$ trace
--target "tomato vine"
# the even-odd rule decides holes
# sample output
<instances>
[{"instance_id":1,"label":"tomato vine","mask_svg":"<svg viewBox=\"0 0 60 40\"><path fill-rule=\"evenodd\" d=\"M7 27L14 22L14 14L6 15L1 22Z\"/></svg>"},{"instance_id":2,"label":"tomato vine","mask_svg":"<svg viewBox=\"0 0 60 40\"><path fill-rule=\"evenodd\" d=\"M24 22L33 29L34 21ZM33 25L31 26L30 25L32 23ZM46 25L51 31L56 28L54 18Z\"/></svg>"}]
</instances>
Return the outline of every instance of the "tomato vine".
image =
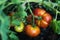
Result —
<instances>
[{"instance_id":1,"label":"tomato vine","mask_svg":"<svg viewBox=\"0 0 60 40\"><path fill-rule=\"evenodd\" d=\"M10 30L11 26L14 26L14 27L17 26L18 27L18 26L21 27L21 26L19 26L22 21L24 23L24 27L29 24L26 22L27 21L26 18L27 16L30 16L28 15L28 12L25 11L26 10L29 9L30 12L32 16L31 20L32 22L30 23L32 25L32 27L35 27L37 25L35 24L35 17L31 7L30 2L35 2L35 3L38 3L39 6L43 6L41 8L44 9L47 12L50 11L51 14L54 14L55 16L53 17L53 20L51 21L51 24L49 25L54 30L54 33L60 34L60 29L59 28L60 28L60 19L59 20L57 20L59 18L57 17L58 16L58 13L60 15L60 0L56 0L54 2L50 0L39 0L37 1L37 0L10 0L9 2L8 0L0 0L0 35L2 40L8 40L11 39L11 40L20 40L18 38L16 35L17 32ZM26 3L28 3L28 6L26 7ZM57 7L56 9L55 7ZM25 30L23 29L23 31ZM35 9L35 8L34 8ZM26 23L27 23L27 24ZM26 24L26 25L25 24ZM7 35L8 34L8 35Z\"/></svg>"}]
</instances>

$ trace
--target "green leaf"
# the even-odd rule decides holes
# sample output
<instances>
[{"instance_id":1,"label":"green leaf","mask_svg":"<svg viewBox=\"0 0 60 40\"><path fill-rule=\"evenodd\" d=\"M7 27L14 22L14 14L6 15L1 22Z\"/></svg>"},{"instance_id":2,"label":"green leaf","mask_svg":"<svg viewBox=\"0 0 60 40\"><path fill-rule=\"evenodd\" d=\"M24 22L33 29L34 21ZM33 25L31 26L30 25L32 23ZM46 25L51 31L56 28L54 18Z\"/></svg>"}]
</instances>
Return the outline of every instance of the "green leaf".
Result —
<instances>
[{"instance_id":1,"label":"green leaf","mask_svg":"<svg viewBox=\"0 0 60 40\"><path fill-rule=\"evenodd\" d=\"M60 34L60 21L53 20L51 24L51 26L53 29L55 33Z\"/></svg>"},{"instance_id":2,"label":"green leaf","mask_svg":"<svg viewBox=\"0 0 60 40\"><path fill-rule=\"evenodd\" d=\"M57 21L57 33L60 34L60 21Z\"/></svg>"},{"instance_id":3,"label":"green leaf","mask_svg":"<svg viewBox=\"0 0 60 40\"><path fill-rule=\"evenodd\" d=\"M1 34L2 40L8 40L8 38L7 33L3 32Z\"/></svg>"},{"instance_id":4,"label":"green leaf","mask_svg":"<svg viewBox=\"0 0 60 40\"><path fill-rule=\"evenodd\" d=\"M38 2L42 0L40 0L28 0L28 2Z\"/></svg>"},{"instance_id":5,"label":"green leaf","mask_svg":"<svg viewBox=\"0 0 60 40\"><path fill-rule=\"evenodd\" d=\"M9 17L2 14L4 14L3 12L0 16L0 23L1 21L0 26L0 32L2 39L3 40L8 40L8 35L7 35L9 32L9 26L10 24Z\"/></svg>"},{"instance_id":6,"label":"green leaf","mask_svg":"<svg viewBox=\"0 0 60 40\"><path fill-rule=\"evenodd\" d=\"M14 16L16 17L14 18L20 19L21 22L27 15L26 11L25 10L25 6L23 4L19 4L21 5L18 5L18 10Z\"/></svg>"},{"instance_id":7,"label":"green leaf","mask_svg":"<svg viewBox=\"0 0 60 40\"><path fill-rule=\"evenodd\" d=\"M18 40L17 36L9 30L10 26L9 28L10 24L10 17L5 15L4 14L3 12L0 16L0 32L2 40L10 40L8 39L9 37L8 36L10 36L10 39L13 40ZM11 34L9 35L8 34L11 32ZM16 23L17 23L17 22L16 21Z\"/></svg>"},{"instance_id":8,"label":"green leaf","mask_svg":"<svg viewBox=\"0 0 60 40\"><path fill-rule=\"evenodd\" d=\"M23 11L21 11L19 16L20 16L21 19L25 18L27 15L27 13Z\"/></svg>"},{"instance_id":9,"label":"green leaf","mask_svg":"<svg viewBox=\"0 0 60 40\"><path fill-rule=\"evenodd\" d=\"M16 26L14 25L20 25L20 20L14 19L12 21L12 25Z\"/></svg>"},{"instance_id":10,"label":"green leaf","mask_svg":"<svg viewBox=\"0 0 60 40\"><path fill-rule=\"evenodd\" d=\"M19 4L21 5L18 5L18 11L13 15L12 20L12 24L15 25L20 25L20 23L22 20L24 23L25 20L25 16L26 18L27 14L25 10L25 6L23 4ZM23 20L23 19L24 19L24 20Z\"/></svg>"},{"instance_id":11,"label":"green leaf","mask_svg":"<svg viewBox=\"0 0 60 40\"><path fill-rule=\"evenodd\" d=\"M24 17L28 15L27 14L25 10L25 6L21 5L20 4L19 9L20 17L22 18L26 18Z\"/></svg>"},{"instance_id":12,"label":"green leaf","mask_svg":"<svg viewBox=\"0 0 60 40\"><path fill-rule=\"evenodd\" d=\"M10 36L9 34L10 40L19 40L17 36L13 33L11 32Z\"/></svg>"},{"instance_id":13,"label":"green leaf","mask_svg":"<svg viewBox=\"0 0 60 40\"><path fill-rule=\"evenodd\" d=\"M8 0L0 0L0 5L6 2Z\"/></svg>"},{"instance_id":14,"label":"green leaf","mask_svg":"<svg viewBox=\"0 0 60 40\"><path fill-rule=\"evenodd\" d=\"M11 3L18 4L24 1L22 0L11 0Z\"/></svg>"},{"instance_id":15,"label":"green leaf","mask_svg":"<svg viewBox=\"0 0 60 40\"><path fill-rule=\"evenodd\" d=\"M12 0L13 3L18 3L27 1L26 2L28 1L29 2L38 2L43 0Z\"/></svg>"}]
</instances>

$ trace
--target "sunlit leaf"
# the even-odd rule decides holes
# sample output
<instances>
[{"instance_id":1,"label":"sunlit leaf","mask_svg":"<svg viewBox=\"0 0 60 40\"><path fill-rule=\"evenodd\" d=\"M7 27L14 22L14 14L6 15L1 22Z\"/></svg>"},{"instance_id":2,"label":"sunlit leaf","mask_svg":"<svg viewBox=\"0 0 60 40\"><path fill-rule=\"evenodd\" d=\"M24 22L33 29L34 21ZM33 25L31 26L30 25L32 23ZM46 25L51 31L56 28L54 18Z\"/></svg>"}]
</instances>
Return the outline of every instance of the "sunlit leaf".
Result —
<instances>
[{"instance_id":1,"label":"sunlit leaf","mask_svg":"<svg viewBox=\"0 0 60 40\"><path fill-rule=\"evenodd\" d=\"M15 19L12 21L12 25L20 25L20 20Z\"/></svg>"},{"instance_id":2,"label":"sunlit leaf","mask_svg":"<svg viewBox=\"0 0 60 40\"><path fill-rule=\"evenodd\" d=\"M8 35L7 35L9 32L9 27L10 23L9 18L10 17L6 16L5 15L2 11L2 14L0 16L0 23L1 21L0 26L0 32L2 39L3 40L8 40Z\"/></svg>"},{"instance_id":3,"label":"sunlit leaf","mask_svg":"<svg viewBox=\"0 0 60 40\"><path fill-rule=\"evenodd\" d=\"M0 5L6 2L8 0L0 0Z\"/></svg>"}]
</instances>

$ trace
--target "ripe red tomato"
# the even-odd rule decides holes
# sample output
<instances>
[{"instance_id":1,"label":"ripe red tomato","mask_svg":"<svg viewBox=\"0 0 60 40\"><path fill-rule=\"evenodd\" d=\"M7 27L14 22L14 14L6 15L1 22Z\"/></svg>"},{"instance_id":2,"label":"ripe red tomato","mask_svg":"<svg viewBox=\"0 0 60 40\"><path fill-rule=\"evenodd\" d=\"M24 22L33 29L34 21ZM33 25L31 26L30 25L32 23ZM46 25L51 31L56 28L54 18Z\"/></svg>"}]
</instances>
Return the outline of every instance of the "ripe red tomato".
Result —
<instances>
[{"instance_id":1,"label":"ripe red tomato","mask_svg":"<svg viewBox=\"0 0 60 40\"><path fill-rule=\"evenodd\" d=\"M42 16L46 11L42 9L38 8L36 8L36 10L35 8L33 12L35 16Z\"/></svg>"},{"instance_id":2,"label":"ripe red tomato","mask_svg":"<svg viewBox=\"0 0 60 40\"><path fill-rule=\"evenodd\" d=\"M40 27L45 28L47 28L49 24L45 21L43 20L41 20Z\"/></svg>"},{"instance_id":3,"label":"ripe red tomato","mask_svg":"<svg viewBox=\"0 0 60 40\"><path fill-rule=\"evenodd\" d=\"M37 17L36 24L37 26L38 24L38 26L43 28L47 28L50 23L52 19L52 16L44 10L39 8L36 8L33 13L35 16L41 17L41 19L39 21Z\"/></svg>"},{"instance_id":4,"label":"ripe red tomato","mask_svg":"<svg viewBox=\"0 0 60 40\"><path fill-rule=\"evenodd\" d=\"M43 20L36 20L36 25L43 28L47 28L49 24L45 21Z\"/></svg>"},{"instance_id":5,"label":"ripe red tomato","mask_svg":"<svg viewBox=\"0 0 60 40\"><path fill-rule=\"evenodd\" d=\"M45 13L42 17L42 19L49 23L52 19L52 17L49 13Z\"/></svg>"},{"instance_id":6,"label":"ripe red tomato","mask_svg":"<svg viewBox=\"0 0 60 40\"><path fill-rule=\"evenodd\" d=\"M41 32L39 28L40 27L34 26L36 27L32 27L32 25L28 25L25 27L25 31L27 35L31 37L35 37L39 35Z\"/></svg>"}]
</instances>

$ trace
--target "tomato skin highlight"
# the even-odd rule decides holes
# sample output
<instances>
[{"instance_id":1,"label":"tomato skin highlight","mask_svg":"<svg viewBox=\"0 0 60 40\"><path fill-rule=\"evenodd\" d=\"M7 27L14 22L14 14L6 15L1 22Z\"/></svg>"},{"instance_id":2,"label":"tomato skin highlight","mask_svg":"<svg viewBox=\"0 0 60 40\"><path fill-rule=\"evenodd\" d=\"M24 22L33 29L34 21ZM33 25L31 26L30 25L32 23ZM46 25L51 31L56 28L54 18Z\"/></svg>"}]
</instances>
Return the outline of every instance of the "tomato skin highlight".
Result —
<instances>
[{"instance_id":1,"label":"tomato skin highlight","mask_svg":"<svg viewBox=\"0 0 60 40\"><path fill-rule=\"evenodd\" d=\"M43 20L41 20L40 27L45 28L47 28L49 24L45 21Z\"/></svg>"},{"instance_id":2,"label":"tomato skin highlight","mask_svg":"<svg viewBox=\"0 0 60 40\"><path fill-rule=\"evenodd\" d=\"M46 13L42 16L43 20L44 20L49 23L50 23L51 19L52 21L52 16L48 13Z\"/></svg>"},{"instance_id":3,"label":"tomato skin highlight","mask_svg":"<svg viewBox=\"0 0 60 40\"><path fill-rule=\"evenodd\" d=\"M34 8L33 14L36 16L43 16L41 15L45 14L46 11L42 9L38 8L36 8L35 10Z\"/></svg>"},{"instance_id":4,"label":"tomato skin highlight","mask_svg":"<svg viewBox=\"0 0 60 40\"><path fill-rule=\"evenodd\" d=\"M40 31L39 27L35 26L36 27L32 27L32 25L27 25L25 28L25 33L29 36L31 37L35 37L39 35L41 31Z\"/></svg>"},{"instance_id":5,"label":"tomato skin highlight","mask_svg":"<svg viewBox=\"0 0 60 40\"><path fill-rule=\"evenodd\" d=\"M16 32L22 32L24 29L24 23L22 22L21 21L20 26L15 26L14 28Z\"/></svg>"},{"instance_id":6,"label":"tomato skin highlight","mask_svg":"<svg viewBox=\"0 0 60 40\"><path fill-rule=\"evenodd\" d=\"M45 21L43 20L36 20L36 24L38 27L47 28L49 24Z\"/></svg>"}]
</instances>

